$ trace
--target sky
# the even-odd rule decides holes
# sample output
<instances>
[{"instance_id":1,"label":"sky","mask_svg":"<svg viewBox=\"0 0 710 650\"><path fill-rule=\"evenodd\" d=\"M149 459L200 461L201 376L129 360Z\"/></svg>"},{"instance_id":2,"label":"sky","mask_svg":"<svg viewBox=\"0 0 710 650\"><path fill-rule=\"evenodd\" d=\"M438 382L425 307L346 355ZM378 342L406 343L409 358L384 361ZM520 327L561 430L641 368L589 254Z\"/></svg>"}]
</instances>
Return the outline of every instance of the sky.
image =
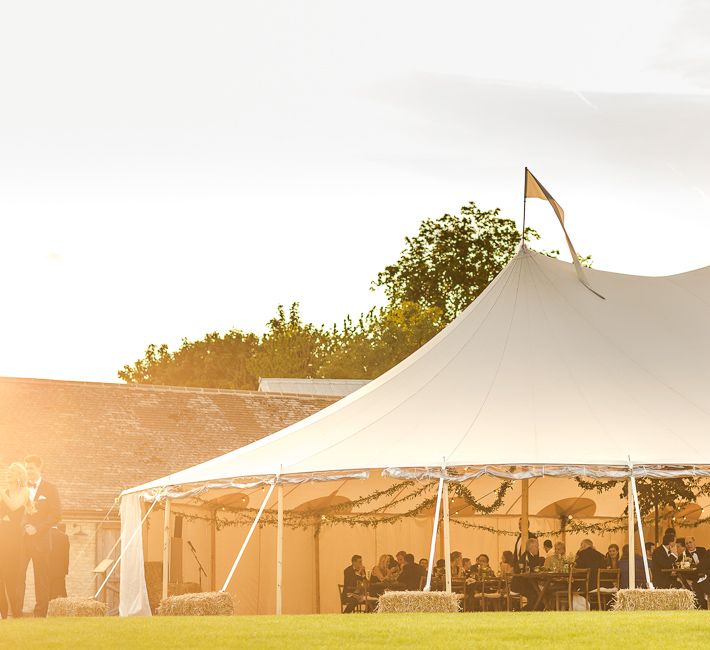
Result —
<instances>
[{"instance_id":1,"label":"sky","mask_svg":"<svg viewBox=\"0 0 710 650\"><path fill-rule=\"evenodd\" d=\"M329 325L384 301L369 288L378 271L397 259L407 235L416 233L420 220L454 212L469 201L521 222L523 170L526 164L565 209L567 228L579 254L593 254L595 269L650 275L677 273L710 264L710 3L700 1L500 2L299 2L150 2L99 3L69 1L0 4L0 271L3 309L0 324L0 375L117 382L116 370L140 357L150 342L179 346L180 340L235 328L261 333L279 305L299 301L304 319ZM565 249L553 212L542 201L528 201L528 223L544 235L540 247Z\"/></svg>"}]
</instances>

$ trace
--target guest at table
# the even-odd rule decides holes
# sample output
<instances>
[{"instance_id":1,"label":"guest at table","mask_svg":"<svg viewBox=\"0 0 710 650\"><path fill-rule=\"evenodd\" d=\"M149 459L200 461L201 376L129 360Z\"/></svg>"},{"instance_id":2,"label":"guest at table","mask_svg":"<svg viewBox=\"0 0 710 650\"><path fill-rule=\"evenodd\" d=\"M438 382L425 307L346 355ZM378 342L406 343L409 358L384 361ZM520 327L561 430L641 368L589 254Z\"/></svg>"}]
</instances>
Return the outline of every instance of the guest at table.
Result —
<instances>
[{"instance_id":1,"label":"guest at table","mask_svg":"<svg viewBox=\"0 0 710 650\"><path fill-rule=\"evenodd\" d=\"M495 573L490 565L490 560L488 554L480 554L476 559L476 563L471 570L471 575L472 575L479 579L489 579L495 577Z\"/></svg>"},{"instance_id":2,"label":"guest at table","mask_svg":"<svg viewBox=\"0 0 710 650\"><path fill-rule=\"evenodd\" d=\"M499 572L502 578L503 577L511 575L515 572L515 560L512 551L507 550L503 551L500 562L500 570Z\"/></svg>"},{"instance_id":3,"label":"guest at table","mask_svg":"<svg viewBox=\"0 0 710 650\"><path fill-rule=\"evenodd\" d=\"M418 591L420 588L420 581L422 574L420 565L415 564L415 559L413 555L408 553L409 554L405 554L405 562L399 575L398 582L405 586L405 589L409 591Z\"/></svg>"},{"instance_id":4,"label":"guest at table","mask_svg":"<svg viewBox=\"0 0 710 650\"><path fill-rule=\"evenodd\" d=\"M617 544L613 543L608 546L608 549L606 555L606 567L604 568L617 569L620 557L619 559L619 548Z\"/></svg>"},{"instance_id":5,"label":"guest at table","mask_svg":"<svg viewBox=\"0 0 710 650\"><path fill-rule=\"evenodd\" d=\"M676 536L677 536L675 528L672 527L668 527L664 532L664 536L669 535L672 537L672 541L676 541Z\"/></svg>"},{"instance_id":6,"label":"guest at table","mask_svg":"<svg viewBox=\"0 0 710 650\"><path fill-rule=\"evenodd\" d=\"M543 554L546 559L555 553L552 541L548 539L543 542Z\"/></svg>"},{"instance_id":7,"label":"guest at table","mask_svg":"<svg viewBox=\"0 0 710 650\"><path fill-rule=\"evenodd\" d=\"M400 566L397 560L390 554L387 555L388 561L388 568L391 573L396 577L400 570Z\"/></svg>"},{"instance_id":8,"label":"guest at table","mask_svg":"<svg viewBox=\"0 0 710 650\"><path fill-rule=\"evenodd\" d=\"M566 551L565 545L562 541L555 542L553 554L548 555L545 559L545 568L551 570L549 571L560 573L565 571L565 567L567 560L565 555Z\"/></svg>"},{"instance_id":9,"label":"guest at table","mask_svg":"<svg viewBox=\"0 0 710 650\"><path fill-rule=\"evenodd\" d=\"M423 568L425 572L428 571L429 562L427 558L421 558L419 561L419 566Z\"/></svg>"},{"instance_id":10,"label":"guest at table","mask_svg":"<svg viewBox=\"0 0 710 650\"><path fill-rule=\"evenodd\" d=\"M406 551L402 550L400 550L396 555L395 557L397 562L400 569L400 571L403 567L405 563Z\"/></svg>"},{"instance_id":11,"label":"guest at table","mask_svg":"<svg viewBox=\"0 0 710 650\"><path fill-rule=\"evenodd\" d=\"M344 573L342 599L344 607L343 613L352 613L358 605L366 604L366 588L367 582L366 573L363 564L362 556L358 555L353 555L351 559L351 565L345 568Z\"/></svg>"},{"instance_id":12,"label":"guest at table","mask_svg":"<svg viewBox=\"0 0 710 650\"><path fill-rule=\"evenodd\" d=\"M389 567L389 556L385 554L380 556L378 564L373 567L371 573L370 582L375 583L384 582L389 579L391 575L391 571Z\"/></svg>"},{"instance_id":13,"label":"guest at table","mask_svg":"<svg viewBox=\"0 0 710 650\"><path fill-rule=\"evenodd\" d=\"M653 579L655 588L674 588L676 585L676 580L671 574L669 570L673 568L677 558L675 538L671 533L667 532L664 536L662 545L656 549L653 554Z\"/></svg>"},{"instance_id":14,"label":"guest at table","mask_svg":"<svg viewBox=\"0 0 710 650\"><path fill-rule=\"evenodd\" d=\"M701 558L697 567L698 571L697 579L694 588L697 601L699 608L705 610L709 609L710 593L710 553L704 553Z\"/></svg>"},{"instance_id":15,"label":"guest at table","mask_svg":"<svg viewBox=\"0 0 710 650\"><path fill-rule=\"evenodd\" d=\"M450 555L450 559L452 578L456 579L464 577L464 573L462 553L459 551L453 551Z\"/></svg>"},{"instance_id":16,"label":"guest at table","mask_svg":"<svg viewBox=\"0 0 710 650\"><path fill-rule=\"evenodd\" d=\"M618 567L620 571L620 589L629 589L629 567L630 563L629 552L629 547L626 543L622 548L622 553L618 563ZM635 588L646 588L645 572L643 559L639 554L635 554L634 558L635 572Z\"/></svg>"},{"instance_id":17,"label":"guest at table","mask_svg":"<svg viewBox=\"0 0 710 650\"><path fill-rule=\"evenodd\" d=\"M684 557L686 549L685 543L686 541L684 537L678 537L676 540L676 553L679 561Z\"/></svg>"},{"instance_id":18,"label":"guest at table","mask_svg":"<svg viewBox=\"0 0 710 650\"><path fill-rule=\"evenodd\" d=\"M595 549L592 540L588 539L584 539L580 544L580 548L576 555L575 564L575 568L589 569L589 582L590 588L596 588L598 571L601 568L605 568L606 564L606 556Z\"/></svg>"},{"instance_id":19,"label":"guest at table","mask_svg":"<svg viewBox=\"0 0 710 650\"><path fill-rule=\"evenodd\" d=\"M703 547L696 546L696 542L694 537L691 536L686 538L686 556L690 559L693 564L697 566L700 562L706 553L706 549Z\"/></svg>"},{"instance_id":20,"label":"guest at table","mask_svg":"<svg viewBox=\"0 0 710 650\"><path fill-rule=\"evenodd\" d=\"M473 570L472 563L470 558L462 558L463 577L469 578Z\"/></svg>"},{"instance_id":21,"label":"guest at table","mask_svg":"<svg viewBox=\"0 0 710 650\"><path fill-rule=\"evenodd\" d=\"M525 552L521 555L519 563L522 572L526 573L539 568L544 564L544 558L540 557L539 552L539 544L537 538L532 538L527 541ZM526 597L527 602L523 609L525 611L534 611L538 593L535 587L529 579L525 579L518 576L514 576L511 582L511 591L521 594ZM542 609L544 603L540 603L539 609Z\"/></svg>"}]
</instances>

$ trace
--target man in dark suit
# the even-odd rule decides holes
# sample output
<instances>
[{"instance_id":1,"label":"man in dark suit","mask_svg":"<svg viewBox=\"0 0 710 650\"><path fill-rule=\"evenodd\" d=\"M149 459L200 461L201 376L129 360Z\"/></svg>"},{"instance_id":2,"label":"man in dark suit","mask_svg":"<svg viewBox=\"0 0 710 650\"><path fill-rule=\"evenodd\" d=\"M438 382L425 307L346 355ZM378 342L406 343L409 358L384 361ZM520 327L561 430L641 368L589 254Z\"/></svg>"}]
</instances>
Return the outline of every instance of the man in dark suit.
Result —
<instances>
[{"instance_id":1,"label":"man in dark suit","mask_svg":"<svg viewBox=\"0 0 710 650\"><path fill-rule=\"evenodd\" d=\"M405 555L403 566L399 576L398 581L405 586L407 591L419 591L421 578L423 574L422 569L419 565L415 564L415 560L413 554L409 553Z\"/></svg>"},{"instance_id":2,"label":"man in dark suit","mask_svg":"<svg viewBox=\"0 0 710 650\"><path fill-rule=\"evenodd\" d=\"M592 540L588 539L584 539L581 543L575 559L575 568L589 569L589 589L597 589L597 579L598 571L606 566L606 557L594 548Z\"/></svg>"},{"instance_id":3,"label":"man in dark suit","mask_svg":"<svg viewBox=\"0 0 710 650\"><path fill-rule=\"evenodd\" d=\"M20 595L23 602L25 593L25 578L28 565L32 561L35 585L35 600L34 617L46 617L48 608L50 588L50 578L51 528L61 519L61 507L57 489L54 485L43 479L42 474L43 461L39 456L30 455L25 458L25 466L28 474L32 512L27 515L24 530L24 556L20 568Z\"/></svg>"},{"instance_id":4,"label":"man in dark suit","mask_svg":"<svg viewBox=\"0 0 710 650\"><path fill-rule=\"evenodd\" d=\"M344 574L342 598L342 602L345 607L342 613L352 613L357 606L366 602L366 573L363 565L362 556L358 555L353 555L351 559L351 565L345 568Z\"/></svg>"},{"instance_id":5,"label":"man in dark suit","mask_svg":"<svg viewBox=\"0 0 710 650\"><path fill-rule=\"evenodd\" d=\"M674 568L674 564L677 560L676 546L674 536L667 532L663 538L662 545L655 549L652 560L653 568L653 580L655 588L672 588L676 586L675 580L672 575L668 570Z\"/></svg>"},{"instance_id":6,"label":"man in dark suit","mask_svg":"<svg viewBox=\"0 0 710 650\"><path fill-rule=\"evenodd\" d=\"M699 565L706 552L706 548L697 546L694 537L690 536L685 539L685 549L682 555L677 559L681 560L688 559L695 566Z\"/></svg>"},{"instance_id":7,"label":"man in dark suit","mask_svg":"<svg viewBox=\"0 0 710 650\"><path fill-rule=\"evenodd\" d=\"M66 534L66 527L64 523L59 523L50 530L51 549L50 553L50 591L49 600L67 596L66 587L66 579L69 569L70 545L68 536Z\"/></svg>"},{"instance_id":8,"label":"man in dark suit","mask_svg":"<svg viewBox=\"0 0 710 650\"><path fill-rule=\"evenodd\" d=\"M706 552L702 556L697 566L698 571L697 580L694 586L698 607L705 610L709 609L710 591L710 553Z\"/></svg>"},{"instance_id":9,"label":"man in dark suit","mask_svg":"<svg viewBox=\"0 0 710 650\"><path fill-rule=\"evenodd\" d=\"M525 573L533 571L544 566L545 558L541 557L539 553L539 541L535 538L529 538L526 545L526 549L522 554L518 560L520 567L520 572ZM538 591L530 580L514 576L511 582L511 591L515 593L520 593L526 597L527 602L523 610L526 611L534 611L538 595ZM541 601L538 606L538 609L542 609L545 604Z\"/></svg>"}]
</instances>

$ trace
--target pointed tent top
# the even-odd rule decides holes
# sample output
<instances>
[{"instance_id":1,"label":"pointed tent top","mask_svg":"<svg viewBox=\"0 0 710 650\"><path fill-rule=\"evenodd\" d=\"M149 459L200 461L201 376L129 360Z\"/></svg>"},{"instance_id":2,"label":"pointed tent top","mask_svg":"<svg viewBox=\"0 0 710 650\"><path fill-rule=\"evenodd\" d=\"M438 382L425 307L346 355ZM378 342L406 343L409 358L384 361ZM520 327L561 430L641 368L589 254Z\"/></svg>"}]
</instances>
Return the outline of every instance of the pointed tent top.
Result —
<instances>
[{"instance_id":1,"label":"pointed tent top","mask_svg":"<svg viewBox=\"0 0 710 650\"><path fill-rule=\"evenodd\" d=\"M418 351L369 384L309 418L243 448L130 491L138 491L158 486L203 483L245 477L273 477L283 464L283 476L334 474L359 470L435 468L439 472L443 456L450 471L466 472L466 468L487 468L497 475L520 476L518 468L541 468L546 472L627 475L629 455L638 466L658 472L673 466L710 468L710 297L710 267L670 277L647 277L588 270L592 281L608 299L601 301L579 284L571 264L522 248L476 301Z\"/></svg>"}]
</instances>

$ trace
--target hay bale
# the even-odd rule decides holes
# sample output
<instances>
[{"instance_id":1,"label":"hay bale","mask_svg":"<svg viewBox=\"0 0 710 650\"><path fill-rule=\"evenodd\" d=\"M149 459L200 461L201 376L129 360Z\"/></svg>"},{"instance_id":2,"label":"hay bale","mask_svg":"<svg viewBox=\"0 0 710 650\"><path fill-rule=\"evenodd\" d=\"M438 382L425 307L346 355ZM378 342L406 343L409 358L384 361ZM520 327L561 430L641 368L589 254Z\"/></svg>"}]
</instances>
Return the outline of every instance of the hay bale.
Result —
<instances>
[{"instance_id":1,"label":"hay bale","mask_svg":"<svg viewBox=\"0 0 710 650\"><path fill-rule=\"evenodd\" d=\"M158 616L221 616L233 615L235 609L232 595L224 592L204 592L202 593L194 593L172 596L162 600L156 612Z\"/></svg>"},{"instance_id":2,"label":"hay bale","mask_svg":"<svg viewBox=\"0 0 710 650\"><path fill-rule=\"evenodd\" d=\"M622 589L617 592L612 606L614 610L623 611L651 611L674 610L691 610L696 608L696 600L693 592L683 589L659 589L655 590L645 589Z\"/></svg>"},{"instance_id":3,"label":"hay bale","mask_svg":"<svg viewBox=\"0 0 710 650\"><path fill-rule=\"evenodd\" d=\"M106 604L93 599L68 597L54 599L49 602L47 615L50 617L95 617L106 616Z\"/></svg>"},{"instance_id":4,"label":"hay bale","mask_svg":"<svg viewBox=\"0 0 710 650\"><path fill-rule=\"evenodd\" d=\"M438 591L427 592L421 591L389 591L380 596L377 609L377 613L418 613L431 612L440 613L460 611L460 595L455 593Z\"/></svg>"}]
</instances>

